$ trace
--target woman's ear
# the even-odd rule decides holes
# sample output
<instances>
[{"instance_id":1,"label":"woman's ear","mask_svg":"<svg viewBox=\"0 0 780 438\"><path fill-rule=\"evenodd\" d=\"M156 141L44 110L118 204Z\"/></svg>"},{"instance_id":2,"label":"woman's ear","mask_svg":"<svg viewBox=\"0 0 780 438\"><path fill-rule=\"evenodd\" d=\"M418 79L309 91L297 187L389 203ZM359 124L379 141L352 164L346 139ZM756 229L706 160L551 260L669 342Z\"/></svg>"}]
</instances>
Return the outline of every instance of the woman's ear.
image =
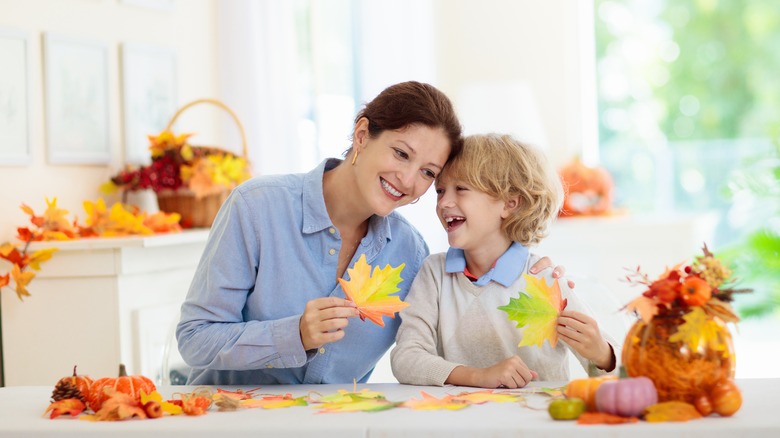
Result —
<instances>
[{"instance_id":1,"label":"woman's ear","mask_svg":"<svg viewBox=\"0 0 780 438\"><path fill-rule=\"evenodd\" d=\"M356 123L354 128L353 137L353 146L363 146L368 139L369 135L368 126L369 128L369 120L365 117L361 117Z\"/></svg>"}]
</instances>

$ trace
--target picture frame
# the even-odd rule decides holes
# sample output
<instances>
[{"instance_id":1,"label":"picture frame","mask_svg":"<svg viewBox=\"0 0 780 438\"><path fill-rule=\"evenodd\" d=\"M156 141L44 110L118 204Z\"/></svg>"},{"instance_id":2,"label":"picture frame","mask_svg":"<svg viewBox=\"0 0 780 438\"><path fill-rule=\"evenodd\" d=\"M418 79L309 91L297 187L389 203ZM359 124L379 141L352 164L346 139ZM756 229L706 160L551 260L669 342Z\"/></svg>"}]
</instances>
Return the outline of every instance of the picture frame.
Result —
<instances>
[{"instance_id":1,"label":"picture frame","mask_svg":"<svg viewBox=\"0 0 780 438\"><path fill-rule=\"evenodd\" d=\"M124 43L121 48L122 91L124 136L124 158L127 163L138 164L148 164L151 160L148 148L149 144L148 135L155 135L163 130L177 109L176 54L175 50L159 46L133 43Z\"/></svg>"},{"instance_id":2,"label":"picture frame","mask_svg":"<svg viewBox=\"0 0 780 438\"><path fill-rule=\"evenodd\" d=\"M0 71L0 166L9 165L28 165L31 161L30 120L30 47L31 39L28 33L8 28L0 28L0 63L3 67Z\"/></svg>"},{"instance_id":3,"label":"picture frame","mask_svg":"<svg viewBox=\"0 0 780 438\"><path fill-rule=\"evenodd\" d=\"M171 12L175 10L175 0L120 0L120 3L131 6L143 7L143 8L159 10L160 11Z\"/></svg>"},{"instance_id":4,"label":"picture frame","mask_svg":"<svg viewBox=\"0 0 780 438\"><path fill-rule=\"evenodd\" d=\"M44 68L46 131L48 154L48 161L52 164L107 164L111 159L110 136L108 54L108 45L102 42L76 38L46 32L44 36Z\"/></svg>"}]
</instances>

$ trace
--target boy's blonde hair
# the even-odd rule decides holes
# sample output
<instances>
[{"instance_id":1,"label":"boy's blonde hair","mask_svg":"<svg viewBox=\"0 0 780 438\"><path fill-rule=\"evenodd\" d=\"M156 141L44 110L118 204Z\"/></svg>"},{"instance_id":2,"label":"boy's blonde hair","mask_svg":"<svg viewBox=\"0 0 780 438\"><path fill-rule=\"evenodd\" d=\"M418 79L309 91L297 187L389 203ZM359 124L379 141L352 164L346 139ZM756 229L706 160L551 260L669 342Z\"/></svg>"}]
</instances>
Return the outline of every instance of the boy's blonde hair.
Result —
<instances>
[{"instance_id":1,"label":"boy's blonde hair","mask_svg":"<svg viewBox=\"0 0 780 438\"><path fill-rule=\"evenodd\" d=\"M503 201L516 197L520 200L518 208L502 222L502 229L508 238L526 246L536 244L547 235L549 225L556 216L562 205L563 191L559 177L542 152L507 135L486 134L465 137L462 151L447 164L437 179L459 180L478 190Z\"/></svg>"}]
</instances>

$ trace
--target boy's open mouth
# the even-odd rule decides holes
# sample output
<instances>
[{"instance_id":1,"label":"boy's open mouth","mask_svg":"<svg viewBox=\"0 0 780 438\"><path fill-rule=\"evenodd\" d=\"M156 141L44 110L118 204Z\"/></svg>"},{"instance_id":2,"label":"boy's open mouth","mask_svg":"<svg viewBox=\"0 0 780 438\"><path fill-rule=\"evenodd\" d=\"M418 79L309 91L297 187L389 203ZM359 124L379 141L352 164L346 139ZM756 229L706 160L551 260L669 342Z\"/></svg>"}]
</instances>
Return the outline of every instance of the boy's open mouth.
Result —
<instances>
[{"instance_id":1,"label":"boy's open mouth","mask_svg":"<svg viewBox=\"0 0 780 438\"><path fill-rule=\"evenodd\" d=\"M453 231L461 226L465 221L465 217L459 216L451 216L445 218L446 227L446 231L449 232Z\"/></svg>"}]
</instances>

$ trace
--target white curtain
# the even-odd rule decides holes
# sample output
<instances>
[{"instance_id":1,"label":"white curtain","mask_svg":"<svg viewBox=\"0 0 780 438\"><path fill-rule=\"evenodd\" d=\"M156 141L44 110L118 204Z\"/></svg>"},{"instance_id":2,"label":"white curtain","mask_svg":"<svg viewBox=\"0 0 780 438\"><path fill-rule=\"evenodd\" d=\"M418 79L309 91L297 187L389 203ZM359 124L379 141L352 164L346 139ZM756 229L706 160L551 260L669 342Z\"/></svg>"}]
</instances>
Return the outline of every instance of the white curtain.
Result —
<instances>
[{"instance_id":1,"label":"white curtain","mask_svg":"<svg viewBox=\"0 0 780 438\"><path fill-rule=\"evenodd\" d=\"M298 68L295 23L295 3L290 1L258 0L229 0L216 2L220 93L225 102L237 112L245 125L249 146L249 156L255 175L297 172L308 170L300 165L299 155L307 152L299 149L297 104L298 100L297 82ZM225 136L232 142L237 141L235 128L225 126Z\"/></svg>"}]
</instances>

